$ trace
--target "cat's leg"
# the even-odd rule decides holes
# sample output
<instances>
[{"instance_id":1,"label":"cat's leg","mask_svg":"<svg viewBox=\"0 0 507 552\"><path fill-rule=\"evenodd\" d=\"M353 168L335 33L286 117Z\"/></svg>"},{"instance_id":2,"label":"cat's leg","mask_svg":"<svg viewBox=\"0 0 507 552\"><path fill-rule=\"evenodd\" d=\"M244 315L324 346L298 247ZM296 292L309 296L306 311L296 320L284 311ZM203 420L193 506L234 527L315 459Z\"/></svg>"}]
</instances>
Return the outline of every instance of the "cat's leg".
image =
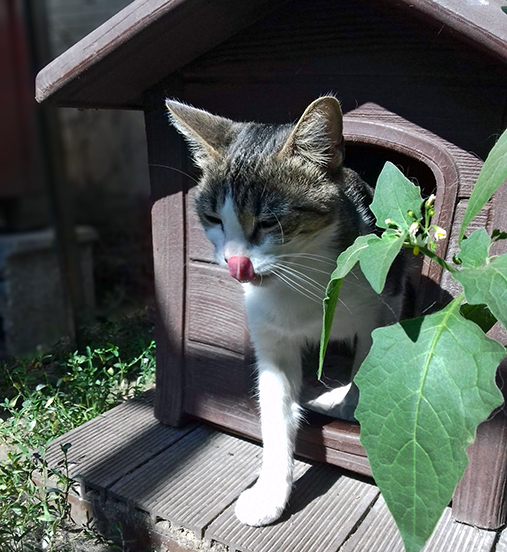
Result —
<instances>
[{"instance_id":1,"label":"cat's leg","mask_svg":"<svg viewBox=\"0 0 507 552\"><path fill-rule=\"evenodd\" d=\"M357 406L359 398L359 390L353 380L349 385L349 389L339 404L337 404L337 413L338 417L344 420L355 421L355 410ZM352 372L352 378L354 378L361 365L368 354L372 344L372 339L371 332L374 330L369 328L358 333L356 337L356 348Z\"/></svg>"},{"instance_id":2,"label":"cat's leg","mask_svg":"<svg viewBox=\"0 0 507 552\"><path fill-rule=\"evenodd\" d=\"M322 393L317 397L306 402L304 406L311 409L342 420L355 421L354 413L358 403L359 395L359 390L353 381L347 384ZM353 379L369 351L372 343L371 331L369 328L357 334L356 339L356 348L351 375Z\"/></svg>"},{"instance_id":3,"label":"cat's leg","mask_svg":"<svg viewBox=\"0 0 507 552\"><path fill-rule=\"evenodd\" d=\"M263 458L260 476L253 487L243 492L237 501L235 512L239 520L247 525L260 526L274 522L280 517L287 503L291 491L293 479L293 454L300 413L298 401L301 384L301 363L300 348L297 344L282 342L272 343L271 347L260 350L256 347L258 362L258 384L263 444Z\"/></svg>"}]
</instances>

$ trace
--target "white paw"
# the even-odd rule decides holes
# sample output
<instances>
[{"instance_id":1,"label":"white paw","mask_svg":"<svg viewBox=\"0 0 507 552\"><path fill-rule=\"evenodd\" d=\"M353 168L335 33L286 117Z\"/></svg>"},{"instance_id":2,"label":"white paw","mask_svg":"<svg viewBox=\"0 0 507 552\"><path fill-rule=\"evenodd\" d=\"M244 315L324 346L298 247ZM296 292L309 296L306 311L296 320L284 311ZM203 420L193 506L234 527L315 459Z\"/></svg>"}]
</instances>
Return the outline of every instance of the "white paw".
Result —
<instances>
[{"instance_id":1,"label":"white paw","mask_svg":"<svg viewBox=\"0 0 507 552\"><path fill-rule=\"evenodd\" d=\"M279 519L283 512L287 501L286 492L278 493L264 485L258 483L241 494L236 503L235 510L236 517L244 524L252 526L261 526L270 524Z\"/></svg>"}]
</instances>

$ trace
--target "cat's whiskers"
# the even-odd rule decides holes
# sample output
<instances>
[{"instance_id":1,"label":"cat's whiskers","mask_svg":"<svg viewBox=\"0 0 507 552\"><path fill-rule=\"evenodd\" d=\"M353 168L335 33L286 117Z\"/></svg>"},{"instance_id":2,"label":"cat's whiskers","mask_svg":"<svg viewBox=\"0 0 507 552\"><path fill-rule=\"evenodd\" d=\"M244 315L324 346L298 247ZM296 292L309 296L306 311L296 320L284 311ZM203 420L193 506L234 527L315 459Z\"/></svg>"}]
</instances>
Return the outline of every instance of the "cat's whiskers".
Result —
<instances>
[{"instance_id":1,"label":"cat's whiskers","mask_svg":"<svg viewBox=\"0 0 507 552\"><path fill-rule=\"evenodd\" d=\"M276 267L271 269L271 273L276 276L295 291L316 302L321 303L325 295L326 287L312 280L309 276L302 274L308 278L308 280L302 278L297 274L293 273L291 269L278 265ZM345 302L339 298L338 300L349 313L351 312ZM312 285L319 293L307 288L307 285ZM336 310L344 310L339 307L338 306ZM283 269L286 269L282 273L278 272ZM310 294L313 297L309 297Z\"/></svg>"},{"instance_id":2,"label":"cat's whiskers","mask_svg":"<svg viewBox=\"0 0 507 552\"><path fill-rule=\"evenodd\" d=\"M328 257L316 254L306 253L290 253L286 254L280 254L275 257L281 259L289 257L295 259L299 258L313 260L317 262L326 263L330 265L336 266L336 260L333 260Z\"/></svg>"},{"instance_id":3,"label":"cat's whiskers","mask_svg":"<svg viewBox=\"0 0 507 552\"><path fill-rule=\"evenodd\" d=\"M320 291L325 291L326 287L309 276L302 272L295 269L291 267L284 266L283 263L278 263L277 268L301 281L306 282L314 288Z\"/></svg>"},{"instance_id":4,"label":"cat's whiskers","mask_svg":"<svg viewBox=\"0 0 507 552\"><path fill-rule=\"evenodd\" d=\"M158 168L162 168L175 171L187 177L193 181L197 184L199 184L199 181L188 173L179 169L178 168L166 165L160 164L149 163L148 166Z\"/></svg>"},{"instance_id":5,"label":"cat's whiskers","mask_svg":"<svg viewBox=\"0 0 507 552\"><path fill-rule=\"evenodd\" d=\"M283 265L292 265L290 266L284 266L286 271L289 269L295 272L291 275L295 278L297 278L296 273L304 277L310 285L312 281L314 289L317 285L325 290L327 288L319 284L308 275L292 267L298 266L296 267L312 270L316 272L330 275L329 271L322 270L312 266L286 260L278 260L287 257L298 257L307 258L311 256L320 257L319 255L309 254L302 253L304 254L284 254L276 256L277 263L277 267L281 269ZM357 281L360 277L351 270L346 281L346 285L354 286L360 289L367 290L369 289L369 285L362 284L351 279L352 275ZM397 319L397 314L387 301L383 299L382 295L376 293L377 300L380 301ZM342 299L338 297L338 301L351 313L350 309ZM329 259L323 257L324 260L329 261ZM303 281L302 277L298 278ZM318 259L323 263L322 259ZM336 263L332 262L333 266Z\"/></svg>"},{"instance_id":6,"label":"cat's whiskers","mask_svg":"<svg viewBox=\"0 0 507 552\"><path fill-rule=\"evenodd\" d=\"M325 296L327 287L321 284L306 274L293 268L283 267L280 261L277 265L277 268L282 269L293 277L313 286L315 288L323 292L323 296L321 298L322 300ZM339 297L338 300L348 312L352 314L350 309L344 301Z\"/></svg>"},{"instance_id":7,"label":"cat's whiskers","mask_svg":"<svg viewBox=\"0 0 507 552\"><path fill-rule=\"evenodd\" d=\"M279 261L279 264L289 265L302 268L308 269L313 271L316 272L328 275L330 278L331 271L329 270L322 270L317 268L310 265L306 265L302 263L298 263L293 261L289 261L283 260L285 261Z\"/></svg>"},{"instance_id":8,"label":"cat's whiskers","mask_svg":"<svg viewBox=\"0 0 507 552\"><path fill-rule=\"evenodd\" d=\"M299 293L308 299L314 302L321 304L322 298L312 291L307 289L299 283L294 281L289 277L285 274L278 272L278 269L274 268L271 271L272 274L277 277L289 287L295 291L295 292Z\"/></svg>"},{"instance_id":9,"label":"cat's whiskers","mask_svg":"<svg viewBox=\"0 0 507 552\"><path fill-rule=\"evenodd\" d=\"M268 211L273 215L277 222L280 228L281 234L282 245L285 243L284 236L283 228L281 223L279 219L276 215L272 210L268 208Z\"/></svg>"}]
</instances>

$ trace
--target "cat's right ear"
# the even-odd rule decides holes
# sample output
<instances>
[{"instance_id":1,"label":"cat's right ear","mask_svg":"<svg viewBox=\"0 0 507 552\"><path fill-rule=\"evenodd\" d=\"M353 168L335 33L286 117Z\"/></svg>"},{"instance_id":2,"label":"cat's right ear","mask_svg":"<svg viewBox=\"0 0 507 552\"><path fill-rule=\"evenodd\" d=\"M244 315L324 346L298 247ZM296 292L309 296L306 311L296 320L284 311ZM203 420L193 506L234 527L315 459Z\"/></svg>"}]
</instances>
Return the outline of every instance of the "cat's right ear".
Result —
<instances>
[{"instance_id":1,"label":"cat's right ear","mask_svg":"<svg viewBox=\"0 0 507 552\"><path fill-rule=\"evenodd\" d=\"M309 105L297 123L282 149L279 155L288 157L298 156L316 165L328 170L337 169L343 161L344 155L343 124L342 112L338 100L331 95L319 98Z\"/></svg>"},{"instance_id":2,"label":"cat's right ear","mask_svg":"<svg viewBox=\"0 0 507 552\"><path fill-rule=\"evenodd\" d=\"M228 119L211 114L204 110L198 109L174 100L167 99L166 104L171 122L180 133L184 136L190 147L195 162L200 168L204 168L209 162L220 158L224 149L231 141L235 133L236 123Z\"/></svg>"}]
</instances>

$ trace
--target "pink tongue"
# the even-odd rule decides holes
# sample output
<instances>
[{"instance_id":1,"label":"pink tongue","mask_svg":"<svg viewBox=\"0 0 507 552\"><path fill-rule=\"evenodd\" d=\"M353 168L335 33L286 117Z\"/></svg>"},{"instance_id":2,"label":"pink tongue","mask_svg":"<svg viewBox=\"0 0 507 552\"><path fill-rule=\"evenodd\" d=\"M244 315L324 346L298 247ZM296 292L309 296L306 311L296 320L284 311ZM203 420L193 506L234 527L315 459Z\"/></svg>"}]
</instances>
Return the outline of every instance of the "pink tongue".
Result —
<instances>
[{"instance_id":1,"label":"pink tongue","mask_svg":"<svg viewBox=\"0 0 507 552\"><path fill-rule=\"evenodd\" d=\"M241 282L250 282L256 279L256 275L254 271L253 265L248 257L239 257L235 256L228 259L228 269L231 276Z\"/></svg>"}]
</instances>

